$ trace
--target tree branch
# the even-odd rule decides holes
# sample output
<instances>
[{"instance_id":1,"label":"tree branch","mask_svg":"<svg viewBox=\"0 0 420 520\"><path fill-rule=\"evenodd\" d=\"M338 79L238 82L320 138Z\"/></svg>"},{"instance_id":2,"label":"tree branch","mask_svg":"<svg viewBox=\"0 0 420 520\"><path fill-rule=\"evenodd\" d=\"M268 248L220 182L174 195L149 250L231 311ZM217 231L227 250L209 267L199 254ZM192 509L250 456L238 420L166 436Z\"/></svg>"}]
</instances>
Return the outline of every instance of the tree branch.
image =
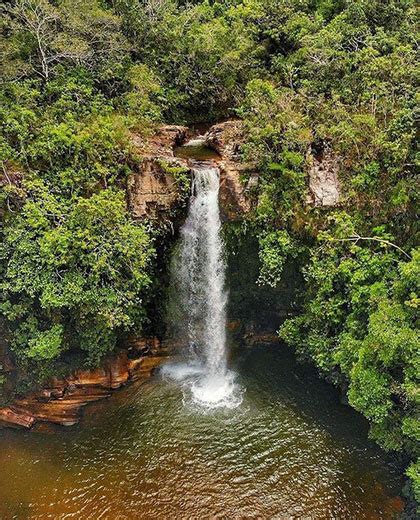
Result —
<instances>
[{"instance_id":1,"label":"tree branch","mask_svg":"<svg viewBox=\"0 0 420 520\"><path fill-rule=\"evenodd\" d=\"M374 241L388 245L396 249L406 256L407 258L411 260L412 258L409 254L397 245L385 239L382 239L378 237L363 237L359 235L357 233L352 236L348 238L341 239L331 238L330 240L334 241L345 242L349 241L354 243L357 244L360 240L367 241Z\"/></svg>"}]
</instances>

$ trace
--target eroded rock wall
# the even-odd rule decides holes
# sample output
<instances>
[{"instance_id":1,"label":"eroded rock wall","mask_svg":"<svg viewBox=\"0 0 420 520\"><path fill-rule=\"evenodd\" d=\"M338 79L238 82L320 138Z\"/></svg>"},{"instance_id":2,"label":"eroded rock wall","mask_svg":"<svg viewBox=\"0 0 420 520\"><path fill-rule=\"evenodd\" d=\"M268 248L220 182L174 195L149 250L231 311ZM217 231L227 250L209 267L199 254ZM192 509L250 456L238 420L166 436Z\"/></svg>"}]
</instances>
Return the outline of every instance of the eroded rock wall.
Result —
<instances>
[{"instance_id":1,"label":"eroded rock wall","mask_svg":"<svg viewBox=\"0 0 420 520\"><path fill-rule=\"evenodd\" d=\"M173 147L183 144L187 138L188 129L182 126L168 125L160 128L151 136L147 140L137 135L132 135L132 142L141 158L140 167L130 175L127 184L128 207L131 213L135 218L149 218L153 219L166 218L176 207L180 201L180 194L178 184L174 172L184 169L188 170L187 161L174 157Z\"/></svg>"},{"instance_id":2,"label":"eroded rock wall","mask_svg":"<svg viewBox=\"0 0 420 520\"><path fill-rule=\"evenodd\" d=\"M307 156L308 172L308 185L309 191L307 200L308 204L318 207L333 207L339 204L340 198L340 186L338 176L340 162L338 158L327 145L324 144L317 149L312 148L308 152Z\"/></svg>"},{"instance_id":3,"label":"eroded rock wall","mask_svg":"<svg viewBox=\"0 0 420 520\"><path fill-rule=\"evenodd\" d=\"M182 161L172 157L156 158L151 157L142 159L141 170L130 175L127 185L128 191L128 201L129 209L134 218L140 219L146 217L153 219L165 218L177 205L180 199L176 178L172 172L177 169L189 167Z\"/></svg>"},{"instance_id":4,"label":"eroded rock wall","mask_svg":"<svg viewBox=\"0 0 420 520\"><path fill-rule=\"evenodd\" d=\"M223 217L227 220L238 220L251 210L252 204L247 192L247 184L243 181L242 177L248 179L255 175L255 166L249 163L242 162L240 152L244 138L242 121L227 121L222 123L212 126L204 136L206 145L217 152L221 158L218 164L220 171L220 205Z\"/></svg>"},{"instance_id":5,"label":"eroded rock wall","mask_svg":"<svg viewBox=\"0 0 420 520\"><path fill-rule=\"evenodd\" d=\"M142 159L139 170L132 173L128 181L128 202L130 211L135 218L141 218L145 217L154 219L167 218L180 202L179 187L172 172L181 169L190 170L191 164L188 160L174 156L174 147L184 144L189 136L188 128L184 127L167 125L159 129L146 140L138 136L133 136L132 141ZM242 182L242 177L256 179L256 173L253 165L242 162L240 155L240 148L243 142L243 130L241 121L227 121L211 127L204 137L205 144L220 155L220 160L216 162L220 170L220 206L224 220L238 220L251 209L251 200L247 194L247 185Z\"/></svg>"},{"instance_id":6,"label":"eroded rock wall","mask_svg":"<svg viewBox=\"0 0 420 520\"><path fill-rule=\"evenodd\" d=\"M0 408L0 427L8 427L29 429L47 423L51 423L66 426L74 425L80 420L82 408L89 403L109 397L113 391L130 382L149 377L153 371L161 362L167 358L167 350L163 348L158 338L130 338L127 343L127 349L121 350L109 358L98 368L90 370L78 370L63 379L55 378L51 379L42 389L32 392L24 397L16 399L7 406Z\"/></svg>"}]
</instances>

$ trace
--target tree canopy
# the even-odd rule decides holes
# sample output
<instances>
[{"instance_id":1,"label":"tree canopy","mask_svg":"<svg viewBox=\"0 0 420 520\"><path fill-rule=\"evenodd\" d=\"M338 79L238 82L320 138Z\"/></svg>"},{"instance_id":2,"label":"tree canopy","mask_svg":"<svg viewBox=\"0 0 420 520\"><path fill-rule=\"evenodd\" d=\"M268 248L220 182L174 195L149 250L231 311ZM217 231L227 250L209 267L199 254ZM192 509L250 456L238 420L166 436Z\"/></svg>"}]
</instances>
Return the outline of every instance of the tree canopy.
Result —
<instances>
[{"instance_id":1,"label":"tree canopy","mask_svg":"<svg viewBox=\"0 0 420 520\"><path fill-rule=\"evenodd\" d=\"M277 285L288 260L298 264L306 281L299 314L284 323L279 334L300 356L314 363L324 377L346 389L349 403L371 422L371 436L386 449L404 452L412 463L408 471L420 501L418 395L419 391L418 282L419 278L416 123L418 107L416 53L418 12L414 0L210 0L186 2L179 0L9 0L2 5L0 120L1 193L0 312L9 325L11 349L17 362L40 381L71 352L77 352L85 363L96 364L125 331L142 330L149 318L146 308L155 284L156 230L150 223L134 221L125 207L125 178L140 159L129 144L131 130L145 136L158 123L210 122L232 117L243 120L245 139L241 151L244 160L255 163L260 181L253 193L256 207L245 223L259 238L260 284ZM307 204L308 156L327 152L339 159L340 202L337 208L314 208Z\"/></svg>"}]
</instances>

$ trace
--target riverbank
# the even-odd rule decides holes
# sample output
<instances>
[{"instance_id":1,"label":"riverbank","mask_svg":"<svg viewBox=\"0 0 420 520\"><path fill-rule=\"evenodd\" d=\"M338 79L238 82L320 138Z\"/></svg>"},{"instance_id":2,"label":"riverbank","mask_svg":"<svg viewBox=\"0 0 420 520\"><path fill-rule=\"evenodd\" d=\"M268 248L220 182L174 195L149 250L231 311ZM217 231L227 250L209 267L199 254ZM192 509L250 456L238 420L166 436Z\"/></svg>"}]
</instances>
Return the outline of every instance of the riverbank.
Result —
<instances>
[{"instance_id":1,"label":"riverbank","mask_svg":"<svg viewBox=\"0 0 420 520\"><path fill-rule=\"evenodd\" d=\"M111 397L112 392L132 382L150 377L156 367L168 358L168 349L163 347L157 338L133 338L127 342L127 348L119 351L107 357L98 368L89 370L77 370L63 378L53 378L45 383L42 387L14 400L6 406L0 408L0 428L12 428L29 429L33 431L40 431L50 424L65 426L72 426L80 421L83 408L90 403Z\"/></svg>"}]
</instances>

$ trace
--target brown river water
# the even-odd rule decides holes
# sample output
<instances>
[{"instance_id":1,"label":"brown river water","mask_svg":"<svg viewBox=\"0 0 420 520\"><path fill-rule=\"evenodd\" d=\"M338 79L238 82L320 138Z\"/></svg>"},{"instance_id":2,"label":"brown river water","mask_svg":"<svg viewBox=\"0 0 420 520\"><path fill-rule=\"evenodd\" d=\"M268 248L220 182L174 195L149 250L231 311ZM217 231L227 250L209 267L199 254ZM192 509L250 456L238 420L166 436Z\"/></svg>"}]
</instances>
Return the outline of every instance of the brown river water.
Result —
<instances>
[{"instance_id":1,"label":"brown river water","mask_svg":"<svg viewBox=\"0 0 420 520\"><path fill-rule=\"evenodd\" d=\"M359 415L339 403L337 391L319 379L311 368L297 364L293 356L284 346L239 348L232 356L231 365L236 375L236 383L243 392L242 403L237 408L205 411L190 404L181 384L166 380L158 373L146 382L134 384L115 393L110 399L86 408L82 423L47 434L0 430L0 519L111 519L294 519L333 520L393 519L401 508L399 472L385 454L367 439L367 424Z\"/></svg>"}]
</instances>

